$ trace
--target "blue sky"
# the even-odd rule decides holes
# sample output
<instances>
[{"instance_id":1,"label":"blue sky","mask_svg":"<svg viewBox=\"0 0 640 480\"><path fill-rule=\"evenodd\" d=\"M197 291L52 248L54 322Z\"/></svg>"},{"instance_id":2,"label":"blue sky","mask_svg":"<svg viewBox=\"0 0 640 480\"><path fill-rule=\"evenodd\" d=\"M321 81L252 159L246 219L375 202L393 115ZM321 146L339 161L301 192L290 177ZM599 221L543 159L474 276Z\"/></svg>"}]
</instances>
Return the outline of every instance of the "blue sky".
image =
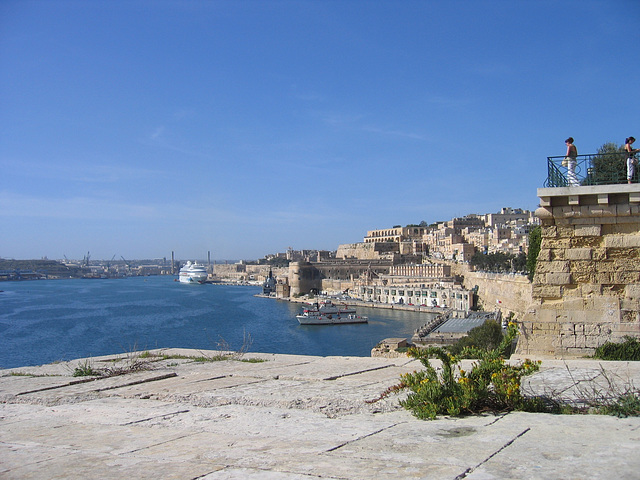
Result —
<instances>
[{"instance_id":1,"label":"blue sky","mask_svg":"<svg viewBox=\"0 0 640 480\"><path fill-rule=\"evenodd\" d=\"M573 135L580 153L594 153L604 142L624 143L625 136L640 136L638 99L640 80L640 3L635 0L443 1L21 1L3 0L0 9L0 258L81 258L90 250L92 258L148 258L165 257L190 258L253 259L289 248L335 250L339 244L362 241L367 230L497 211L502 207L537 208L536 191L546 178L546 157L565 153L564 138Z\"/></svg>"}]
</instances>

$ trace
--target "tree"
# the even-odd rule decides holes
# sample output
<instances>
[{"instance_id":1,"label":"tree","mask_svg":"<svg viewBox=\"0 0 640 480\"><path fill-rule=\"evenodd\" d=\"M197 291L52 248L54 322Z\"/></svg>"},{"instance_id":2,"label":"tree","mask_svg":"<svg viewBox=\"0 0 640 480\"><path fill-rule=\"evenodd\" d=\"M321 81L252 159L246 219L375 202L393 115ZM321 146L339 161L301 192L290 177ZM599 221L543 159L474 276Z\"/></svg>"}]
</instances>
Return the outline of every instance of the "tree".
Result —
<instances>
[{"instance_id":1,"label":"tree","mask_svg":"<svg viewBox=\"0 0 640 480\"><path fill-rule=\"evenodd\" d=\"M467 336L460 339L453 345L449 347L449 351L455 355L460 355L465 347L474 347L486 350L490 350L496 348L501 342L503 338L503 335L501 327L495 320L488 320L482 325L474 328L469 331Z\"/></svg>"},{"instance_id":2,"label":"tree","mask_svg":"<svg viewBox=\"0 0 640 480\"><path fill-rule=\"evenodd\" d=\"M593 170L592 175L592 184L607 184L626 183L626 156L624 146L619 146L611 141L602 145L598 150L592 161Z\"/></svg>"},{"instance_id":3,"label":"tree","mask_svg":"<svg viewBox=\"0 0 640 480\"><path fill-rule=\"evenodd\" d=\"M517 255L499 252L484 254L480 252L476 252L471 259L470 263L476 270L494 272L521 272L525 271L525 261L524 254L519 254Z\"/></svg>"},{"instance_id":4,"label":"tree","mask_svg":"<svg viewBox=\"0 0 640 480\"><path fill-rule=\"evenodd\" d=\"M537 260L540 251L541 245L541 226L536 226L530 230L529 235L529 249L527 255L527 259L526 263L528 274L529 281L533 281Z\"/></svg>"}]
</instances>

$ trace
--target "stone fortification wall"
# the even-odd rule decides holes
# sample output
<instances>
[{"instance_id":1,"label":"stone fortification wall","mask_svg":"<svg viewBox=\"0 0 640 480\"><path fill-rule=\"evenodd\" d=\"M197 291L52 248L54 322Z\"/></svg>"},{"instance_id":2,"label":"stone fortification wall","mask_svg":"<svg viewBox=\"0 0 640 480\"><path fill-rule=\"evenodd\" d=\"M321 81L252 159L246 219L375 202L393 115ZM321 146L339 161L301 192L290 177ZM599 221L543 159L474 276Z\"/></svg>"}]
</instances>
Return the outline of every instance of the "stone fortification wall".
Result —
<instances>
[{"instance_id":1,"label":"stone fortification wall","mask_svg":"<svg viewBox=\"0 0 640 480\"><path fill-rule=\"evenodd\" d=\"M513 313L516 319L522 319L527 311L527 307L532 303L532 284L525 275L505 274L499 274L480 272L466 272L464 276L463 286L470 290L478 285L478 301L483 310L488 311L494 311L497 307L502 313L503 317L507 317L509 313Z\"/></svg>"},{"instance_id":2,"label":"stone fortification wall","mask_svg":"<svg viewBox=\"0 0 640 480\"><path fill-rule=\"evenodd\" d=\"M593 354L595 348L607 341L616 341L625 335L640 336L640 185L610 185L608 186L538 189L542 207L535 212L542 222L542 242L532 289L533 302L523 320L517 353L567 357Z\"/></svg>"},{"instance_id":3,"label":"stone fortification wall","mask_svg":"<svg viewBox=\"0 0 640 480\"><path fill-rule=\"evenodd\" d=\"M351 258L356 259L366 259L377 260L381 258L381 256L399 253L399 244L395 242L377 242L373 243L361 243L345 244L339 245L336 254L336 259L347 259Z\"/></svg>"},{"instance_id":4,"label":"stone fortification wall","mask_svg":"<svg viewBox=\"0 0 640 480\"><path fill-rule=\"evenodd\" d=\"M213 267L215 277L221 280L238 281L246 281L251 279L257 281L264 281L267 277L271 268L273 276L277 279L284 280L289 274L289 267L271 267L267 265L228 264L215 264Z\"/></svg>"},{"instance_id":5,"label":"stone fortification wall","mask_svg":"<svg viewBox=\"0 0 640 480\"><path fill-rule=\"evenodd\" d=\"M456 263L451 265L453 274L463 278L462 286L466 289L471 290L477 285L478 304L486 311L494 311L497 307L501 312L504 319L509 313L513 313L516 319L522 319L532 302L532 284L525 275L502 274L470 271L468 264L460 264Z\"/></svg>"},{"instance_id":6,"label":"stone fortification wall","mask_svg":"<svg viewBox=\"0 0 640 480\"><path fill-rule=\"evenodd\" d=\"M320 271L314 267L310 262L291 262L289 266L289 276L290 294L293 295L305 294L314 290L317 292L322 290L322 279Z\"/></svg>"},{"instance_id":7,"label":"stone fortification wall","mask_svg":"<svg viewBox=\"0 0 640 480\"><path fill-rule=\"evenodd\" d=\"M378 275L388 274L392 263L388 260L336 260L316 263L304 262L294 262L290 263L288 276L292 295L308 293L314 291L343 291L348 288L354 288L354 281L369 272Z\"/></svg>"}]
</instances>

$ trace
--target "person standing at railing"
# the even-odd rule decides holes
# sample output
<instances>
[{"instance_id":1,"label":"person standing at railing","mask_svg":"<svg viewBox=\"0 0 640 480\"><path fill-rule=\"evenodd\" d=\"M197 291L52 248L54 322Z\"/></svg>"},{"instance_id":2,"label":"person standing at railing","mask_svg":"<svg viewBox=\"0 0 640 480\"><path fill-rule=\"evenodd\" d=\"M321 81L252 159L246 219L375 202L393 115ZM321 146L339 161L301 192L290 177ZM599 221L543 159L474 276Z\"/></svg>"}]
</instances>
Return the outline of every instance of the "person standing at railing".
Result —
<instances>
[{"instance_id":1,"label":"person standing at railing","mask_svg":"<svg viewBox=\"0 0 640 480\"><path fill-rule=\"evenodd\" d=\"M567 178L569 186L580 186L575 171L577 163L577 158L578 154L576 146L574 145L574 141L573 137L570 137L565 140L565 144L567 145L567 150L565 158L562 163L567 169Z\"/></svg>"},{"instance_id":2,"label":"person standing at railing","mask_svg":"<svg viewBox=\"0 0 640 480\"><path fill-rule=\"evenodd\" d=\"M633 149L632 146L636 139L633 137L628 137L625 141L625 150L627 153L627 176L628 184L631 184L635 172L635 168L638 162L635 157L635 153L639 152L640 149Z\"/></svg>"}]
</instances>

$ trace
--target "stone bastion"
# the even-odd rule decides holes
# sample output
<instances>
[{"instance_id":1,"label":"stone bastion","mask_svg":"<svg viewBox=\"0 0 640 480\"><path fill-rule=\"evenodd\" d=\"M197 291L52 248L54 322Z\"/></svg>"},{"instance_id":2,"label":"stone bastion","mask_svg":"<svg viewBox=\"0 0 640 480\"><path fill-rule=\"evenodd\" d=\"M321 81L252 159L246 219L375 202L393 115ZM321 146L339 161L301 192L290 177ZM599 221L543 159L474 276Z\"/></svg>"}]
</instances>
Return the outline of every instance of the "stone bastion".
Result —
<instances>
[{"instance_id":1,"label":"stone bastion","mask_svg":"<svg viewBox=\"0 0 640 480\"><path fill-rule=\"evenodd\" d=\"M531 355L544 355L562 358L591 355L597 347L608 341L617 341L628 335L640 338L640 184L552 188L537 189L541 202L536 214L541 219L542 240L532 287L532 303L523 317L517 353Z\"/></svg>"}]
</instances>

